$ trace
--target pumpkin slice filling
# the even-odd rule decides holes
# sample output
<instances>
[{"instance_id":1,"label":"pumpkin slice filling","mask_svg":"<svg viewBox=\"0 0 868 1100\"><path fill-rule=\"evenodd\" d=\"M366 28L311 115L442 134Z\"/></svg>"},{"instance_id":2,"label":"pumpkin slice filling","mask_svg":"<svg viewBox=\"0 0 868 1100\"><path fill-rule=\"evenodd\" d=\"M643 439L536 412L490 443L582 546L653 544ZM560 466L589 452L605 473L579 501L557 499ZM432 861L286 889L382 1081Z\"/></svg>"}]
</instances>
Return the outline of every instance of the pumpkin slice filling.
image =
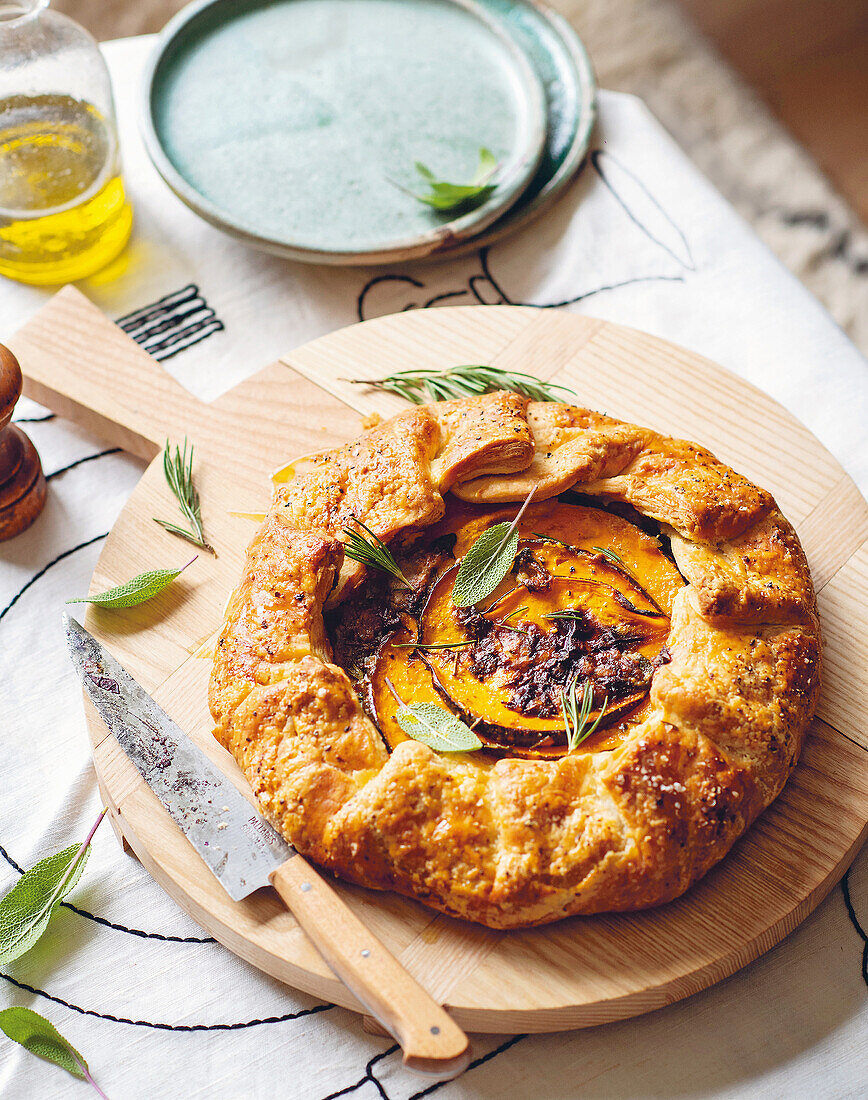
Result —
<instances>
[{"instance_id":1,"label":"pumpkin slice filling","mask_svg":"<svg viewBox=\"0 0 868 1100\"><path fill-rule=\"evenodd\" d=\"M493 756L551 757L564 754L567 744L562 701L572 682L591 685L591 722L603 712L599 728L581 747L581 752L614 748L632 722L642 719L654 669L668 660L667 640L672 600L685 581L654 539L626 520L601 509L549 502L529 507L519 526L520 544L509 573L488 597L471 607L454 607L451 591L462 559L484 529L514 517L517 508L454 506L438 525L420 533L412 544L391 548L411 587L372 571L363 585L331 613L328 623L337 662L347 670L366 709L391 747L407 738L394 717L402 702L433 702L463 718Z\"/></svg>"}]
</instances>

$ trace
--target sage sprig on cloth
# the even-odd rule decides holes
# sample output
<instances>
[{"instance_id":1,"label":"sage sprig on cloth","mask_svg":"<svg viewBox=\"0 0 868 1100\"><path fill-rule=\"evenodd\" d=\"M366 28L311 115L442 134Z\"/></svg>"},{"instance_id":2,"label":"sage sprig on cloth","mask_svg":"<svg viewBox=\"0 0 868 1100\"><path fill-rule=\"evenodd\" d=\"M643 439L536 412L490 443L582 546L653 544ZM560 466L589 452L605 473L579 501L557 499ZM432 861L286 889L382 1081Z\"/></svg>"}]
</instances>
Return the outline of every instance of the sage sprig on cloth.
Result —
<instances>
[{"instance_id":1,"label":"sage sprig on cloth","mask_svg":"<svg viewBox=\"0 0 868 1100\"><path fill-rule=\"evenodd\" d=\"M80 845L73 845L40 861L22 875L12 888L0 901L0 965L4 965L18 958L33 947L45 931L56 907L78 881L89 857L91 840L106 812L104 808L92 827L85 841Z\"/></svg>"},{"instance_id":2,"label":"sage sprig on cloth","mask_svg":"<svg viewBox=\"0 0 868 1100\"><path fill-rule=\"evenodd\" d=\"M81 845L73 845L42 860L23 873L13 887L0 901L0 966L14 961L32 948L44 933L57 906L78 882L89 856L92 839L107 811L104 807ZM103 1100L107 1099L90 1074L86 1061L49 1021L32 1010L21 1007L11 1007L0 1011L0 1031L32 1053L56 1065L82 1080L87 1080Z\"/></svg>"},{"instance_id":3,"label":"sage sprig on cloth","mask_svg":"<svg viewBox=\"0 0 868 1100\"><path fill-rule=\"evenodd\" d=\"M83 1057L57 1030L49 1021L31 1009L20 1007L10 1007L0 1011L0 1031L35 1055L63 1069L80 1080L86 1080L104 1100L108 1099L91 1076L87 1063Z\"/></svg>"}]
</instances>

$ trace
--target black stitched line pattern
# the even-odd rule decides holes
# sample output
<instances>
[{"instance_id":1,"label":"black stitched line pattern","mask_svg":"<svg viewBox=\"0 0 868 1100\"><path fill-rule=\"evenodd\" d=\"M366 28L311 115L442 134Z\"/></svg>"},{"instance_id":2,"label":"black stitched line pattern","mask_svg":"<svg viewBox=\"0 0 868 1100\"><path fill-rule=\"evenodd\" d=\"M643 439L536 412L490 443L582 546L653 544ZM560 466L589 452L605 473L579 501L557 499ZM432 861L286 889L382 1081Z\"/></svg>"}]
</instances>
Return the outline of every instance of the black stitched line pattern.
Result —
<instances>
[{"instance_id":1,"label":"black stitched line pattern","mask_svg":"<svg viewBox=\"0 0 868 1100\"><path fill-rule=\"evenodd\" d=\"M95 543L108 537L108 531L81 543L63 552L47 563L24 584L0 612L0 622L4 618L25 592L55 565L79 551Z\"/></svg>"},{"instance_id":2,"label":"black stitched line pattern","mask_svg":"<svg viewBox=\"0 0 868 1100\"><path fill-rule=\"evenodd\" d=\"M323 1004L278 1016L274 1016L238 1022L207 1024L172 1024L133 1019L87 1009L51 994L46 991L19 981L4 973L0 973L1 978L18 989L44 998L82 1015L94 1017L112 1022L157 1030L177 1032L203 1032L240 1030L265 1024L279 1023L321 1013L333 1009L333 1005Z\"/></svg>"},{"instance_id":3,"label":"black stitched line pattern","mask_svg":"<svg viewBox=\"0 0 868 1100\"><path fill-rule=\"evenodd\" d=\"M497 1056L503 1053L528 1037L526 1034L520 1034L511 1038L479 1058L471 1062L465 1072L466 1073L490 1061ZM449 1082L437 1082L411 1095L410 1100L419 1100L434 1093L445 1086Z\"/></svg>"},{"instance_id":4,"label":"black stitched line pattern","mask_svg":"<svg viewBox=\"0 0 868 1100\"><path fill-rule=\"evenodd\" d=\"M201 294L199 287L194 284L189 284L184 288L123 316L116 321L117 325L158 361L165 361L217 332L224 331L225 326Z\"/></svg>"},{"instance_id":5,"label":"black stitched line pattern","mask_svg":"<svg viewBox=\"0 0 868 1100\"><path fill-rule=\"evenodd\" d=\"M360 1088L369 1081L375 1086L382 1100L390 1100L382 1085L373 1075L373 1067L378 1063L395 1052L399 1049L397 1045L393 1045L386 1050L375 1055L367 1062L364 1075L354 1083L339 1090L333 1092L322 1098L322 1100L336 1100L336 1098L350 1094Z\"/></svg>"},{"instance_id":6,"label":"black stitched line pattern","mask_svg":"<svg viewBox=\"0 0 868 1100\"><path fill-rule=\"evenodd\" d=\"M841 888L849 918L857 933L863 941L862 962L862 975L864 982L868 987L868 933L862 926L855 911L850 894L849 883L850 870L841 879Z\"/></svg>"},{"instance_id":7,"label":"black stitched line pattern","mask_svg":"<svg viewBox=\"0 0 868 1100\"><path fill-rule=\"evenodd\" d=\"M22 417L14 418L12 422L16 424L23 424L42 423L50 421L56 418L56 414L52 413L49 413L41 416L27 417Z\"/></svg>"},{"instance_id":8,"label":"black stitched line pattern","mask_svg":"<svg viewBox=\"0 0 868 1100\"><path fill-rule=\"evenodd\" d=\"M81 908L69 902L63 901L59 904L79 915L111 929L117 931L143 938L169 942L201 944L218 942L211 937L184 937L146 931L125 926L111 921ZM0 856L20 875L24 873L24 869L11 857L7 850L0 845Z\"/></svg>"},{"instance_id":9,"label":"black stitched line pattern","mask_svg":"<svg viewBox=\"0 0 868 1100\"><path fill-rule=\"evenodd\" d=\"M100 458L121 452L121 448L111 448L100 452L85 456L45 475L45 480L48 481L73 469Z\"/></svg>"}]
</instances>

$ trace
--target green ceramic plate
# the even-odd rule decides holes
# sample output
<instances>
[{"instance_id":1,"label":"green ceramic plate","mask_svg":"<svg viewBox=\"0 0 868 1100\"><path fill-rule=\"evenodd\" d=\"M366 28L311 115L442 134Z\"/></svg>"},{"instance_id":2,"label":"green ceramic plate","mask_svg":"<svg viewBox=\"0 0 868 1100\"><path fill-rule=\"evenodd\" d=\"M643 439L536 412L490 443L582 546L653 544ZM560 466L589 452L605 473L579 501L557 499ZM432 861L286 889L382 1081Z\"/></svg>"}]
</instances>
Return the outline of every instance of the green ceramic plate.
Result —
<instances>
[{"instance_id":1,"label":"green ceramic plate","mask_svg":"<svg viewBox=\"0 0 868 1100\"><path fill-rule=\"evenodd\" d=\"M499 20L525 52L539 75L545 89L547 116L547 136L542 158L532 182L515 205L505 214L474 239L456 246L449 254L453 255L487 244L520 227L544 210L569 184L580 167L587 152L596 119L597 89L592 65L584 45L566 20L552 10L528 0L479 0L492 16Z\"/></svg>"},{"instance_id":2,"label":"green ceramic plate","mask_svg":"<svg viewBox=\"0 0 868 1100\"><path fill-rule=\"evenodd\" d=\"M150 155L164 179L182 200L213 224L254 245L297 259L320 263L363 264L420 258L476 235L499 218L534 180L547 136L547 108L541 78L503 19L475 0L197 0L167 24L146 73L143 130ZM460 216L436 212L401 189L420 189L413 163L423 161L441 178L463 183L474 174L481 145L492 150L499 162L495 190L483 204Z\"/></svg>"}]
</instances>

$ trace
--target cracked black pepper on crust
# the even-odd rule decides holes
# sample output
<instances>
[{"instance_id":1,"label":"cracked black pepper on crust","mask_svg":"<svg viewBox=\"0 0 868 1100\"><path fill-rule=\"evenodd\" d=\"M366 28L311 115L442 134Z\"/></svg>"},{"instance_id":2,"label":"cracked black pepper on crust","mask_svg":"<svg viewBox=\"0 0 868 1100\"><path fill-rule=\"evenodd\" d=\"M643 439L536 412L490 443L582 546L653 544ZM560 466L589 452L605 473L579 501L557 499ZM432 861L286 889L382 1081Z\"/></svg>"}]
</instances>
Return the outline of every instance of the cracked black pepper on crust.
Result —
<instances>
[{"instance_id":1,"label":"cracked black pepper on crust","mask_svg":"<svg viewBox=\"0 0 868 1100\"><path fill-rule=\"evenodd\" d=\"M816 701L819 683L819 629L810 575L797 538L771 497L698 446L567 404L529 402L511 393L407 409L354 442L301 465L294 481L277 489L271 511L249 549L244 575L230 603L214 662L210 698L218 738L232 751L270 819L300 850L340 875L369 886L396 890L449 913L502 929L542 923L572 914L639 908L674 899L716 863L782 788L798 757ZM455 498L486 507L521 501L534 486L536 509L571 488L598 500L627 503L662 527L684 580L666 608L668 626L641 717L610 747L591 746L547 760L481 753L442 755L411 739L389 748L366 713L345 669L338 664L322 618L327 600L335 608L371 582L361 565L343 560L342 528L354 514L392 547L409 546L457 505ZM359 619L359 633L380 629ZM636 616L643 630L657 620Z\"/></svg>"}]
</instances>

